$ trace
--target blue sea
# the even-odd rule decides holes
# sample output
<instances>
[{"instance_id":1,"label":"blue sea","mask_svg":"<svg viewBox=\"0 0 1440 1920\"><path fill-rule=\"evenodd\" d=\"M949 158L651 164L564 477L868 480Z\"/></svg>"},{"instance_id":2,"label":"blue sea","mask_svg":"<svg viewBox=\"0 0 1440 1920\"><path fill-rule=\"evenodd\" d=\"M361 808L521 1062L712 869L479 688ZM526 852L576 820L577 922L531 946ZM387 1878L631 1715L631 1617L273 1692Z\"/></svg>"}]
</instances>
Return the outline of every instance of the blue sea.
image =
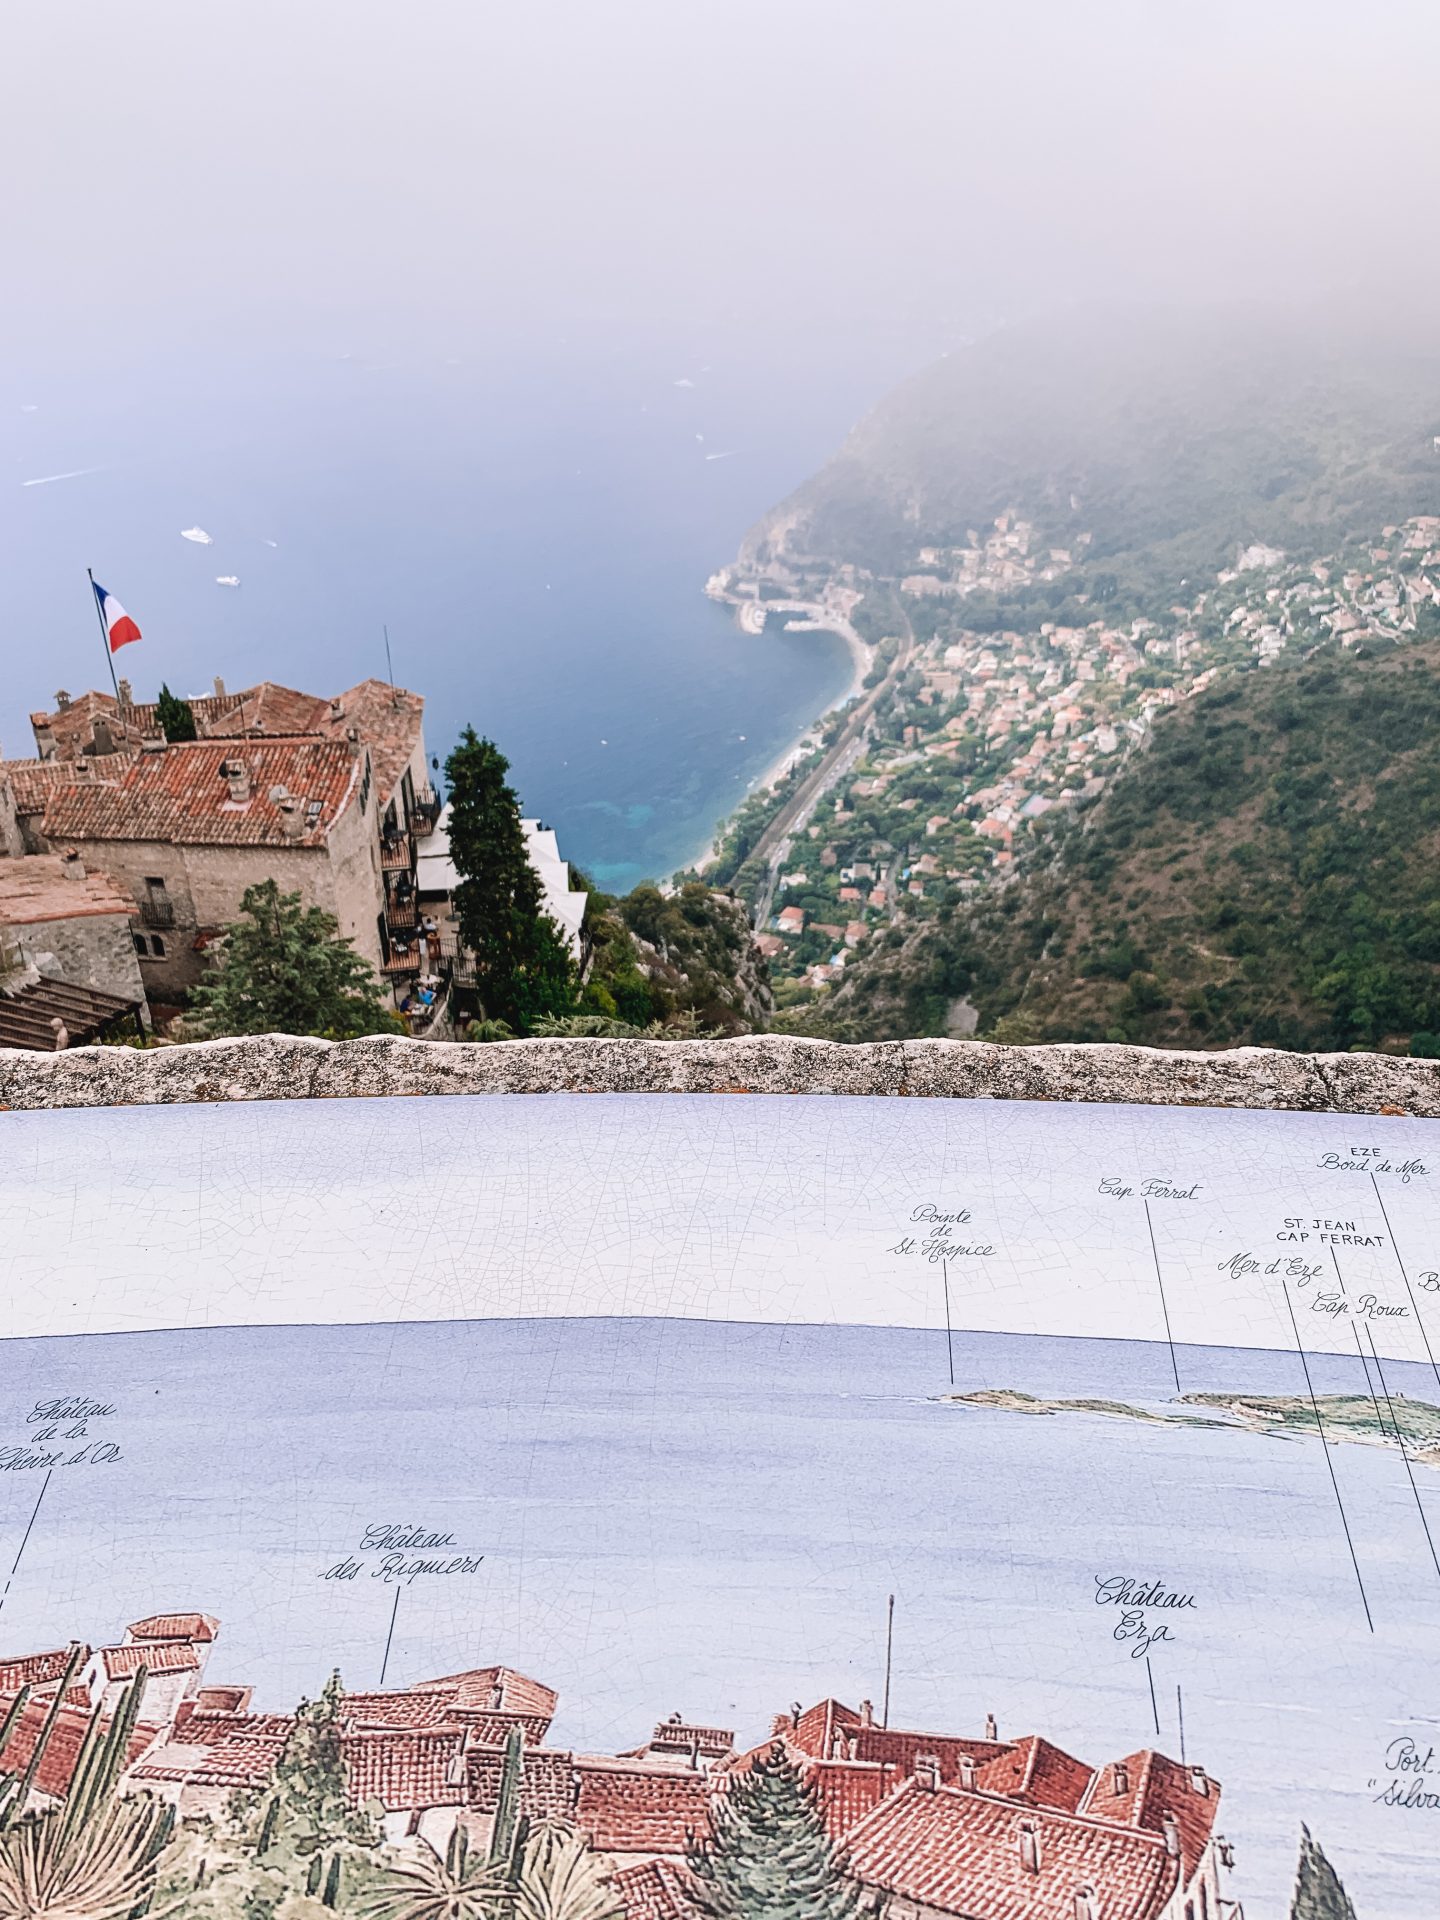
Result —
<instances>
[{"instance_id":1,"label":"blue sea","mask_svg":"<svg viewBox=\"0 0 1440 1920\"><path fill-rule=\"evenodd\" d=\"M850 665L839 638L821 634L747 636L700 589L754 521L816 467L897 369L758 350L729 339L578 344L558 334L523 347L463 340L391 352L344 341L309 354L174 351L160 364L18 366L0 380L0 488L12 665L0 694L0 748L12 755L33 751L26 717L57 691L108 683L85 567L131 610L145 637L117 658L139 695L206 692L217 673L233 688L265 676L325 694L387 669L383 630L388 625L395 679L426 695L428 746L441 759L467 722L502 744L525 808L558 829L563 852L615 890L691 862L762 771L849 685ZM191 527L211 534L210 546L180 538Z\"/></svg>"},{"instance_id":2,"label":"blue sea","mask_svg":"<svg viewBox=\"0 0 1440 1920\"><path fill-rule=\"evenodd\" d=\"M139 1614L200 1607L223 1622L209 1677L254 1684L257 1708L286 1709L338 1666L349 1686L404 1685L471 1665L508 1662L560 1689L555 1739L596 1752L631 1748L672 1711L756 1741L792 1700L881 1698L887 1595L895 1595L894 1725L1042 1733L1093 1764L1153 1743L1202 1763L1223 1786L1220 1825L1237 1850L1230 1891L1258 1920L1284 1912L1302 1820L1339 1866L1364 1920L1432 1916L1437 1814L1379 1806L1391 1742L1440 1738L1436 1649L1440 1588L1420 1517L1440 1537L1440 1474L1378 1449L1289 1439L1076 1414L1042 1417L950 1406L944 1335L891 1329L578 1319L230 1330L6 1341L0 1348L0 1441L22 1440L35 1401L80 1393L114 1407L88 1425L120 1457L56 1469L36 1512L39 1472L0 1474L0 1555L7 1568L30 1530L0 1616L0 1654L113 1635ZM1163 1344L957 1333L955 1384L1164 1404L1171 1364ZM1114 1638L1115 1610L1096 1605L1096 1581L1121 1574L1195 1595L1145 1662ZM478 1568L395 1585L360 1544L366 1528L389 1523L444 1533ZM1295 1354L1184 1347L1186 1387L1303 1393ZM1365 1391L1358 1362L1312 1356L1316 1391ZM1424 1395L1428 1373L1393 1362L1389 1389Z\"/></svg>"}]
</instances>

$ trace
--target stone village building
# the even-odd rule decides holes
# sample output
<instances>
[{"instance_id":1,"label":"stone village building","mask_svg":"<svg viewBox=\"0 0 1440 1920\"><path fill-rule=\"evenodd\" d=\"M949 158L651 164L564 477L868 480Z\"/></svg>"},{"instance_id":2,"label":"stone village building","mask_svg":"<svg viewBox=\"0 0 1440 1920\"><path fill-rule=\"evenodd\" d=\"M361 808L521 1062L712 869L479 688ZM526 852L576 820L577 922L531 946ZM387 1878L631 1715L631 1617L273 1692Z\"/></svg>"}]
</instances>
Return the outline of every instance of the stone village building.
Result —
<instances>
[{"instance_id":1,"label":"stone village building","mask_svg":"<svg viewBox=\"0 0 1440 1920\"><path fill-rule=\"evenodd\" d=\"M532 1822L559 1820L579 1832L622 1899L626 1920L696 1920L688 1894L687 1846L712 1832L711 1808L736 1778L778 1743L798 1767L868 1909L891 1920L1242 1920L1219 1879L1230 1852L1215 1828L1222 1789L1205 1771L1146 1748L1096 1769L1036 1735L1004 1741L991 1719L981 1737L880 1727L867 1703L854 1710L833 1699L776 1718L767 1741L741 1753L730 1730L672 1718L657 1725L645 1745L617 1756L584 1754L549 1741L559 1696L552 1689L505 1666L487 1666L395 1688L342 1694L338 1725L351 1803L377 1817L391 1842L421 1841L441 1853L458 1826L482 1847L494 1826L508 1736L517 1730L522 1744L519 1808ZM296 1722L293 1714L253 1712L250 1687L212 1683L207 1672L220 1627L212 1615L178 1612L133 1622L115 1646L70 1646L0 1662L0 1720L29 1689L0 1752L0 1769L23 1771L50 1720L32 1789L33 1805L65 1799L91 1714L111 1715L142 1664L147 1674L121 1787L170 1800L182 1820L216 1816L236 1789L264 1790Z\"/></svg>"},{"instance_id":2,"label":"stone village building","mask_svg":"<svg viewBox=\"0 0 1440 1920\"><path fill-rule=\"evenodd\" d=\"M80 858L20 854L18 847L7 857L0 857L0 1045L52 1050L59 1044L85 1044L121 1025L149 1024L148 1005L130 925L135 903L106 875L88 872ZM0 845L6 838L4 818L0 818Z\"/></svg>"},{"instance_id":3,"label":"stone village building","mask_svg":"<svg viewBox=\"0 0 1440 1920\"><path fill-rule=\"evenodd\" d=\"M238 917L245 888L270 878L333 915L362 956L393 983L422 971L415 882L416 839L432 827L439 807L428 779L421 696L369 679L331 700L266 683L232 694L217 680L214 694L191 702L199 739L167 743L154 706L134 702L124 681L119 698L91 691L75 701L61 693L55 712L31 715L37 757L0 763L0 825L9 821L9 853L79 855L88 871L103 873L131 903L131 942L149 998L174 1001L204 976L207 947L221 927Z\"/></svg>"}]
</instances>

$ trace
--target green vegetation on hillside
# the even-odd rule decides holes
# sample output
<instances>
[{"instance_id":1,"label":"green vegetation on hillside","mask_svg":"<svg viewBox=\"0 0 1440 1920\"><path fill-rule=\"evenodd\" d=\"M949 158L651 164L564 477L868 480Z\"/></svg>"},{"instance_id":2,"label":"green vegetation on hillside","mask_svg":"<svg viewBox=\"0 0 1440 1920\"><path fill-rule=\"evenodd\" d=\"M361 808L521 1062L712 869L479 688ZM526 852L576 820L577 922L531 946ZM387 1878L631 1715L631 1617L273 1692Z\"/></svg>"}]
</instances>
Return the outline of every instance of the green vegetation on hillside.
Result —
<instances>
[{"instance_id":1,"label":"green vegetation on hillside","mask_svg":"<svg viewBox=\"0 0 1440 1920\"><path fill-rule=\"evenodd\" d=\"M851 971L824 1016L830 1029L884 1034L936 1030L937 1010L967 992L981 1011L982 1032L999 1017L1023 1013L1037 1038L1212 1047L1249 1043L1327 1050L1374 1046L1440 1052L1440 641L1321 646L1306 660L1221 679L1164 715L1096 802L1047 819L1015 877L906 932L897 946Z\"/></svg>"}]
</instances>

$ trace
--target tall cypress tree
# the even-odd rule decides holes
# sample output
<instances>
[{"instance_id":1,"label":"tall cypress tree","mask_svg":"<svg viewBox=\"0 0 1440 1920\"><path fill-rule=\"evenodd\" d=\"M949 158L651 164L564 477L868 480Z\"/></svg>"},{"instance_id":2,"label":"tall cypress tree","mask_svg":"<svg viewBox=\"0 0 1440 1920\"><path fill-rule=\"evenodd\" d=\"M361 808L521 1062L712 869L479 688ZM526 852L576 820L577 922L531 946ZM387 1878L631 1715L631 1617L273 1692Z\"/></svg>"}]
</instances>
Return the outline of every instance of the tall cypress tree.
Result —
<instances>
[{"instance_id":1,"label":"tall cypress tree","mask_svg":"<svg viewBox=\"0 0 1440 1920\"><path fill-rule=\"evenodd\" d=\"M170 743L193 741L197 738L196 724L190 703L172 693L167 684L162 683L156 705L156 716L165 739Z\"/></svg>"},{"instance_id":2,"label":"tall cypress tree","mask_svg":"<svg viewBox=\"0 0 1440 1920\"><path fill-rule=\"evenodd\" d=\"M474 956L478 989L486 1015L523 1032L542 1014L567 1012L575 1002L575 972L559 931L543 909L539 879L527 857L517 796L506 780L510 764L496 746L467 727L446 763L450 807L449 842L452 861L461 878L453 896L463 943Z\"/></svg>"},{"instance_id":3,"label":"tall cypress tree","mask_svg":"<svg viewBox=\"0 0 1440 1920\"><path fill-rule=\"evenodd\" d=\"M693 1881L690 1898L703 1920L857 1920L861 1912L859 1888L845 1876L839 1851L827 1836L821 1812L797 1767L778 1743L747 1772L733 1777L729 1790L715 1802L713 1838L690 1847L689 1860Z\"/></svg>"},{"instance_id":4,"label":"tall cypress tree","mask_svg":"<svg viewBox=\"0 0 1440 1920\"><path fill-rule=\"evenodd\" d=\"M1318 1844L1313 1839L1307 1827L1302 1826L1301 1846L1295 1887L1290 1910L1290 1920L1357 1920L1355 1909L1338 1876Z\"/></svg>"}]
</instances>

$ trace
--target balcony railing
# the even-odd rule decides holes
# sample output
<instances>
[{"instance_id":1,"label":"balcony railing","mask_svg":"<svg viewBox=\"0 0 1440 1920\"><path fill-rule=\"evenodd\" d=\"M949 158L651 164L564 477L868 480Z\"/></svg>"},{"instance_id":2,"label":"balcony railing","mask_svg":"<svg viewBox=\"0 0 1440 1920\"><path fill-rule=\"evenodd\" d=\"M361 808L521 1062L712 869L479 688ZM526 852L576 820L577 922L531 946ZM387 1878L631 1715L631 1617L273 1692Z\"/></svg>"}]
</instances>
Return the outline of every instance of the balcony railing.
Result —
<instances>
[{"instance_id":1,"label":"balcony railing","mask_svg":"<svg viewBox=\"0 0 1440 1920\"><path fill-rule=\"evenodd\" d=\"M385 872L411 871L414 863L413 845L407 833L381 842L381 869Z\"/></svg>"},{"instance_id":2,"label":"balcony railing","mask_svg":"<svg viewBox=\"0 0 1440 1920\"><path fill-rule=\"evenodd\" d=\"M442 807L440 796L432 786L427 784L416 790L413 809L413 817L420 822L425 832L432 831Z\"/></svg>"},{"instance_id":3,"label":"balcony railing","mask_svg":"<svg viewBox=\"0 0 1440 1920\"><path fill-rule=\"evenodd\" d=\"M418 926L418 908L413 895L407 900L401 901L393 897L387 898L385 908L385 915L387 923L392 929L399 928L409 929Z\"/></svg>"},{"instance_id":4,"label":"balcony railing","mask_svg":"<svg viewBox=\"0 0 1440 1920\"><path fill-rule=\"evenodd\" d=\"M173 904L167 900L151 898L140 902L139 912L142 923L148 927L161 930L173 928L175 921L175 910Z\"/></svg>"}]
</instances>

